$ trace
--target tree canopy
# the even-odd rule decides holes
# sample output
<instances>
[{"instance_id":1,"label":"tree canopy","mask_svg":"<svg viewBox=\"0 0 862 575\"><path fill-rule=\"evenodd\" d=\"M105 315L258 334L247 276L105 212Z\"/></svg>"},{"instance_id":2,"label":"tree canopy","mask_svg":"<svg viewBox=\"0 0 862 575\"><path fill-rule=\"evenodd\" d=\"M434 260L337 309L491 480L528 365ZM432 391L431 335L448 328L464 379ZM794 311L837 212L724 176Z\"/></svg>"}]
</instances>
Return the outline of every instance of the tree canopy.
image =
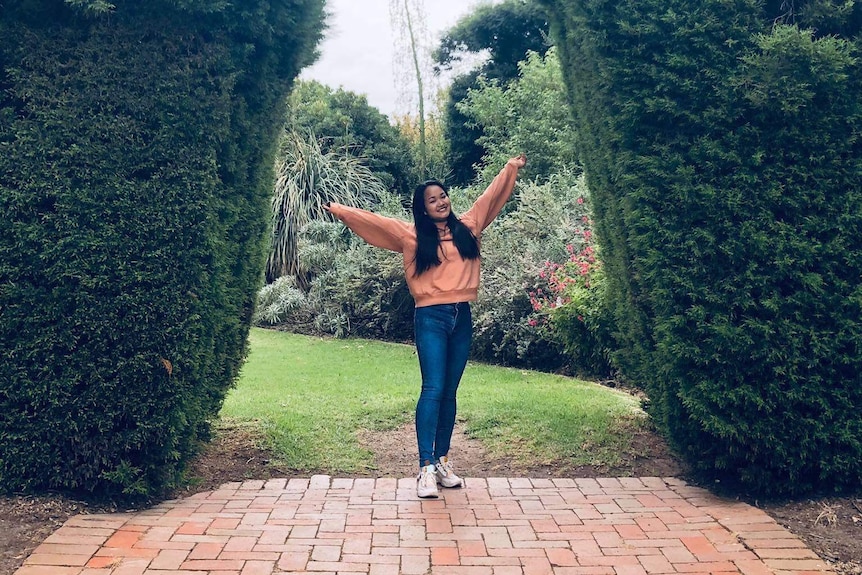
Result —
<instances>
[{"instance_id":1,"label":"tree canopy","mask_svg":"<svg viewBox=\"0 0 862 575\"><path fill-rule=\"evenodd\" d=\"M487 78L508 81L518 76L518 64L529 51L543 53L549 46L547 17L539 4L531 0L506 0L500 3L481 5L460 20L445 33L432 56L440 69L451 69L455 64L479 55L484 58L477 70Z\"/></svg>"}]
</instances>

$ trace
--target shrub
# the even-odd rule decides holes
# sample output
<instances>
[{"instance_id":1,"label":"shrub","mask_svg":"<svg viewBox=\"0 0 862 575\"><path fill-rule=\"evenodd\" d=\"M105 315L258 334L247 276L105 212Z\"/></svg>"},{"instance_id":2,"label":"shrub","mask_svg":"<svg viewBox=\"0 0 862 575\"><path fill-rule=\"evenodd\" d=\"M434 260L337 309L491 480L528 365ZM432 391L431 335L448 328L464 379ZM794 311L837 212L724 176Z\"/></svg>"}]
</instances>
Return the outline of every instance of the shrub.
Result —
<instances>
[{"instance_id":1,"label":"shrub","mask_svg":"<svg viewBox=\"0 0 862 575\"><path fill-rule=\"evenodd\" d=\"M577 369L577 364L565 351L566 340L545 326L530 325L533 308L528 294L546 261L563 258L567 245L574 241L580 246L587 209L584 200L588 193L582 175L565 172L549 177L545 184L521 182L511 207L482 234L482 280L478 302L473 304L474 332L472 358L482 361L552 371ZM401 255L373 247L354 235L343 224L319 221L310 223L300 234L299 255L311 278L303 304L288 282L284 288L267 287L259 293L260 305L269 310L269 301L277 304L269 312L262 311L257 323L262 324L265 316L277 318L279 327L299 332L376 338L394 341L407 341L413 338L413 301L406 286ZM466 190L450 189L454 212L463 213L483 188L478 186ZM393 217L406 217L398 197L387 194L373 211ZM283 299L288 305L278 304L283 289L290 293Z\"/></svg>"},{"instance_id":2,"label":"shrub","mask_svg":"<svg viewBox=\"0 0 862 575\"><path fill-rule=\"evenodd\" d=\"M858 344L862 326L862 210L862 142L858 137L862 123L858 37L862 6L847 4L846 10L824 10L834 3L816 0L801 3L709 0L696 3L673 0L541 0L549 8L579 136L583 160L593 198L596 224L620 346L613 358L628 377L646 386L656 422L698 472L753 493L779 495L862 486L862 348Z\"/></svg>"},{"instance_id":3,"label":"shrub","mask_svg":"<svg viewBox=\"0 0 862 575\"><path fill-rule=\"evenodd\" d=\"M482 235L482 282L478 301L474 306L474 334L473 353L477 359L500 364L521 366L552 371L567 368L570 363L558 339L549 331L530 325L533 309L528 295L546 261L562 259L565 249L581 223L580 218L584 211L578 200L587 193L583 178L576 174L562 173L553 176L544 184L521 182L517 189L517 196L507 214L497 219Z\"/></svg>"},{"instance_id":4,"label":"shrub","mask_svg":"<svg viewBox=\"0 0 862 575\"><path fill-rule=\"evenodd\" d=\"M296 332L375 338L394 341L405 341L412 338L412 325L413 301L406 286L401 255L371 246L351 233L342 223L316 220L309 223L300 233L298 249L300 259L309 278L302 305L297 305L279 317L279 326ZM374 211L396 217L405 217L398 195L383 192L376 198ZM259 295L261 301L271 296L272 291L265 288Z\"/></svg>"},{"instance_id":5,"label":"shrub","mask_svg":"<svg viewBox=\"0 0 862 575\"><path fill-rule=\"evenodd\" d=\"M555 338L562 342L573 368L579 375L593 377L609 377L613 371L610 361L610 354L614 347L612 318L607 305L605 274L595 246L588 216L582 216L583 226L577 233L577 240L565 247L569 258L561 263L546 260L544 269L539 273L539 284L528 293L536 317L529 322L540 330L546 326Z\"/></svg>"},{"instance_id":6,"label":"shrub","mask_svg":"<svg viewBox=\"0 0 862 575\"><path fill-rule=\"evenodd\" d=\"M57 0L35 0L0 4L0 341L0 484L3 490L60 489L129 497L158 495L180 479L185 463L196 450L243 361L256 290L260 286L275 140L290 82L311 59L322 21L322 0L229 3L199 0L135 2L115 1L111 16L99 16L108 3L77 1L85 11Z\"/></svg>"},{"instance_id":7,"label":"shrub","mask_svg":"<svg viewBox=\"0 0 862 575\"><path fill-rule=\"evenodd\" d=\"M258 299L253 320L256 325L274 325L284 322L290 317L309 317L308 301L305 293L297 287L296 282L293 276L282 276L270 284L265 285L258 293Z\"/></svg>"}]
</instances>

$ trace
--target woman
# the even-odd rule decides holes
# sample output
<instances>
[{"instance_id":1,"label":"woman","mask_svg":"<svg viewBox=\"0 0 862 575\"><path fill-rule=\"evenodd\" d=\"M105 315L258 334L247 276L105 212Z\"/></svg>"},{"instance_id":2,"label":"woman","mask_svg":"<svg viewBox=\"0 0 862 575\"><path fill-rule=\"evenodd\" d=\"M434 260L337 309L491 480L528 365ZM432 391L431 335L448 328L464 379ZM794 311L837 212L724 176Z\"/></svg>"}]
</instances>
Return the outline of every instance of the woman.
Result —
<instances>
[{"instance_id":1,"label":"woman","mask_svg":"<svg viewBox=\"0 0 862 575\"><path fill-rule=\"evenodd\" d=\"M422 378L422 387L416 410L416 428L420 470L417 482L418 497L438 497L437 483L445 487L460 487L463 481L455 473L448 456L456 412L456 392L469 355L472 336L470 301L476 301L480 277L480 234L499 213L511 195L519 170L526 165L526 157L522 154L511 159L470 209L459 218L452 211L446 187L437 180L426 181L415 189L412 206L414 224L334 203L327 206L328 211L341 220L355 233L374 246L402 253L407 285L415 301L415 340Z\"/></svg>"}]
</instances>

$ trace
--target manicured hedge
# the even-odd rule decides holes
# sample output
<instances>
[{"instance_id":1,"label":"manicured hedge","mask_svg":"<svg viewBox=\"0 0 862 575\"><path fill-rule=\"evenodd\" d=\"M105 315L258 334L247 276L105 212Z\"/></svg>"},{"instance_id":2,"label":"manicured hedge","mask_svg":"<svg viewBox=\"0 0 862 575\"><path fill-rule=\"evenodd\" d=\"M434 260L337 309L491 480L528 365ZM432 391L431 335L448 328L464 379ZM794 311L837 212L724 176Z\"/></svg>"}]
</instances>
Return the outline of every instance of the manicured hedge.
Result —
<instances>
[{"instance_id":1,"label":"manicured hedge","mask_svg":"<svg viewBox=\"0 0 862 575\"><path fill-rule=\"evenodd\" d=\"M541 0L550 13L577 125L619 332L614 360L626 376L647 388L653 414L674 445L702 474L750 492L775 495L855 488L862 485L862 151L862 94L858 44L862 7L849 3L840 10L825 0L792 3L745 0Z\"/></svg>"},{"instance_id":2,"label":"manicured hedge","mask_svg":"<svg viewBox=\"0 0 862 575\"><path fill-rule=\"evenodd\" d=\"M295 75L312 60L322 29L323 0L172 1L117 1L105 12L103 2L32 0L0 3L0 342L0 485L5 491L55 489L124 496L156 495L175 484L217 412L242 363L257 288L261 285L274 149L287 92Z\"/></svg>"}]
</instances>

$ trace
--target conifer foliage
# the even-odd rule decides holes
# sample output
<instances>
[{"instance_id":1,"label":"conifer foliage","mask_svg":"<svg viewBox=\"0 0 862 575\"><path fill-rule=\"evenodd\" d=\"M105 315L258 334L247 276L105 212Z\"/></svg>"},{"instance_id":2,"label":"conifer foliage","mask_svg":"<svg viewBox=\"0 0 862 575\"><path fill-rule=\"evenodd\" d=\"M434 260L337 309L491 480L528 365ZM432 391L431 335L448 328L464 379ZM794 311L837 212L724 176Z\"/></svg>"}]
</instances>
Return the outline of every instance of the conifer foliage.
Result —
<instances>
[{"instance_id":1,"label":"conifer foliage","mask_svg":"<svg viewBox=\"0 0 862 575\"><path fill-rule=\"evenodd\" d=\"M244 356L255 295L262 281L274 152L288 89L301 68L313 60L322 29L323 0L251 0L231 3L215 0L74 0L32 0L0 3L0 342L0 485L5 490L61 489L128 497L156 495L176 482L237 374Z\"/></svg>"},{"instance_id":2,"label":"conifer foliage","mask_svg":"<svg viewBox=\"0 0 862 575\"><path fill-rule=\"evenodd\" d=\"M862 482L862 145L862 92L858 41L862 11L861 4L814 0L792 2L744 0L541 0L551 15L553 34L563 66L595 212L596 231L601 244L618 328L615 361L625 375L647 388L654 417L676 447L700 472L750 492L775 495L858 487Z\"/></svg>"}]
</instances>

